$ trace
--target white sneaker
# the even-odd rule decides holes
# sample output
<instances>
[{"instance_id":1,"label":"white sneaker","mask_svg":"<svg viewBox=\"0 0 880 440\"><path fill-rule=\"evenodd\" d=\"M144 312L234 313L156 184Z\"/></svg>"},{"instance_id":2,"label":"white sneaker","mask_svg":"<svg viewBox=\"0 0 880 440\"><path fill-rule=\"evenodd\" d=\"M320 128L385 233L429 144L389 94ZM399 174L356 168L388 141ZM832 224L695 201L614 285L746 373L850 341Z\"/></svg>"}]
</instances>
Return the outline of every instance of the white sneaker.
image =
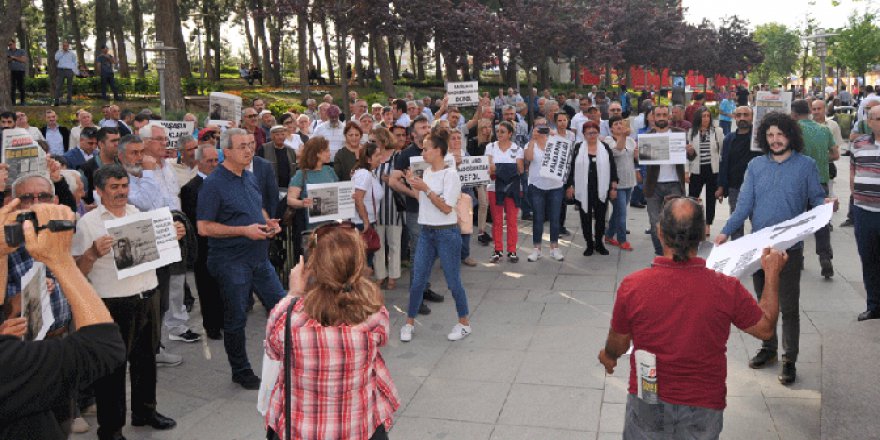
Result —
<instances>
[{"instance_id":1,"label":"white sneaker","mask_svg":"<svg viewBox=\"0 0 880 440\"><path fill-rule=\"evenodd\" d=\"M453 341L457 341L463 339L473 332L472 331L471 326L466 326L458 322L453 328L450 334L448 334L448 340Z\"/></svg>"},{"instance_id":2,"label":"white sneaker","mask_svg":"<svg viewBox=\"0 0 880 440\"><path fill-rule=\"evenodd\" d=\"M560 250L559 248L552 248L550 254L551 258L557 261L562 261L564 260L564 256Z\"/></svg>"},{"instance_id":3,"label":"white sneaker","mask_svg":"<svg viewBox=\"0 0 880 440\"><path fill-rule=\"evenodd\" d=\"M403 342L407 342L411 341L414 331L414 326L410 324L404 324L400 330L400 340Z\"/></svg>"},{"instance_id":4,"label":"white sneaker","mask_svg":"<svg viewBox=\"0 0 880 440\"><path fill-rule=\"evenodd\" d=\"M169 353L163 348L161 348L159 353L155 357L157 367L172 367L180 365L182 362L182 356L175 354Z\"/></svg>"},{"instance_id":5,"label":"white sneaker","mask_svg":"<svg viewBox=\"0 0 880 440\"><path fill-rule=\"evenodd\" d=\"M535 249L526 259L530 262L535 262L541 258L542 256L542 251L539 249Z\"/></svg>"},{"instance_id":6,"label":"white sneaker","mask_svg":"<svg viewBox=\"0 0 880 440\"><path fill-rule=\"evenodd\" d=\"M90 426L86 420L82 417L77 417L72 421L71 429L73 433L85 433L90 430Z\"/></svg>"}]
</instances>

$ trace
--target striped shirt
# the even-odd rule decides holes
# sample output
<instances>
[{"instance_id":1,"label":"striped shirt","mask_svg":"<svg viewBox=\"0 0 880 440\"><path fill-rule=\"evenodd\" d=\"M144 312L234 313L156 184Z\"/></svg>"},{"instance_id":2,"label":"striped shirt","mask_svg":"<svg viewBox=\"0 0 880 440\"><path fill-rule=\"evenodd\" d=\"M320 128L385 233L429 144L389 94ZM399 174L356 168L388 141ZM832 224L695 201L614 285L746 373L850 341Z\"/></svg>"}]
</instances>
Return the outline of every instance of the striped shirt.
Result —
<instances>
[{"instance_id":1,"label":"striped shirt","mask_svg":"<svg viewBox=\"0 0 880 440\"><path fill-rule=\"evenodd\" d=\"M403 214L399 212L394 201L394 191L386 181L382 181L382 176L389 176L390 180L390 175L394 169L394 163L400 153L398 150L392 154L388 161L381 164L375 172L377 177L382 183L382 187L384 192L384 196L380 202L379 207L379 215L378 224L383 225L389 225L398 226L402 225L404 221Z\"/></svg>"},{"instance_id":2,"label":"striped shirt","mask_svg":"<svg viewBox=\"0 0 880 440\"><path fill-rule=\"evenodd\" d=\"M707 165L711 165L711 148L712 144L710 138L710 131L704 131L706 132L701 131L699 134L700 143L699 144L699 160L701 166Z\"/></svg>"},{"instance_id":3,"label":"striped shirt","mask_svg":"<svg viewBox=\"0 0 880 440\"><path fill-rule=\"evenodd\" d=\"M880 146L875 140L873 135L866 135L858 138L851 147L851 164L854 174L854 182L853 197L855 205L866 210L874 212L880 212Z\"/></svg>"}]
</instances>

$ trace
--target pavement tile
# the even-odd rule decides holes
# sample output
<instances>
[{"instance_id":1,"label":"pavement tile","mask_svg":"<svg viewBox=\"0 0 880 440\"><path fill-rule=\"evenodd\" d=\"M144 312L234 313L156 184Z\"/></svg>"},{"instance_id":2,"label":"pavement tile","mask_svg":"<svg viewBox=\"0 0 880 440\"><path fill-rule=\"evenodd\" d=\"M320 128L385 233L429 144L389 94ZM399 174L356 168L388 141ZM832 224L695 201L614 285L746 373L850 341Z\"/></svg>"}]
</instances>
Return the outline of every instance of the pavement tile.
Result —
<instances>
[{"instance_id":1,"label":"pavement tile","mask_svg":"<svg viewBox=\"0 0 880 440\"><path fill-rule=\"evenodd\" d=\"M594 440L597 433L593 432L575 431L558 429L503 425L497 425L489 440L533 440L537 439L546 440Z\"/></svg>"},{"instance_id":2,"label":"pavement tile","mask_svg":"<svg viewBox=\"0 0 880 440\"><path fill-rule=\"evenodd\" d=\"M511 390L498 422L502 424L555 428L582 431L596 431L598 427L601 402L601 390L540 385L524 384L514 384Z\"/></svg>"},{"instance_id":3,"label":"pavement tile","mask_svg":"<svg viewBox=\"0 0 880 440\"><path fill-rule=\"evenodd\" d=\"M474 381L512 383L526 355L524 351L501 350L493 349L461 346L449 349L439 361L432 372L431 377L436 377L453 379L457 378Z\"/></svg>"},{"instance_id":4,"label":"pavement tile","mask_svg":"<svg viewBox=\"0 0 880 440\"><path fill-rule=\"evenodd\" d=\"M465 422L453 420L413 417L403 416L396 419L394 425L389 433L389 438L400 439L449 440L458 439L489 440L494 425Z\"/></svg>"},{"instance_id":5,"label":"pavement tile","mask_svg":"<svg viewBox=\"0 0 880 440\"><path fill-rule=\"evenodd\" d=\"M511 385L504 383L481 382L429 377L423 384L402 415L413 417L425 417L483 423L495 423L508 395Z\"/></svg>"}]
</instances>

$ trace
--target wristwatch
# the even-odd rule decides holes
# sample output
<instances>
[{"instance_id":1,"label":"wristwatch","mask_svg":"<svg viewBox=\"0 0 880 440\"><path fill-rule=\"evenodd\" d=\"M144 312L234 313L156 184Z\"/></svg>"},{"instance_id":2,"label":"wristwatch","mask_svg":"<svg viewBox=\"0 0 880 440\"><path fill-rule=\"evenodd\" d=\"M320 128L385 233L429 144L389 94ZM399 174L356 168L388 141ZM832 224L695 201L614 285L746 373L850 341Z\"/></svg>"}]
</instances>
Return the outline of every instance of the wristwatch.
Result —
<instances>
[{"instance_id":1,"label":"wristwatch","mask_svg":"<svg viewBox=\"0 0 880 440\"><path fill-rule=\"evenodd\" d=\"M433 191L429 189L430 190L426 191L426 195L429 199L433 193L434 195L434 192Z\"/></svg>"}]
</instances>

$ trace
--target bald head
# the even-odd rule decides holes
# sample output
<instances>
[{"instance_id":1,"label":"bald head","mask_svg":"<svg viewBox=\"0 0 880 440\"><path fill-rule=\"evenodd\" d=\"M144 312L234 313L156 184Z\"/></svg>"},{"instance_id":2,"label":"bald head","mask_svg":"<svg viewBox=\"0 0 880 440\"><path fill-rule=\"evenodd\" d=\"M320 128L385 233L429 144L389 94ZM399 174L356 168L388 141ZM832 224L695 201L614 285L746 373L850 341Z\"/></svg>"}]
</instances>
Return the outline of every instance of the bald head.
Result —
<instances>
[{"instance_id":1,"label":"bald head","mask_svg":"<svg viewBox=\"0 0 880 440\"><path fill-rule=\"evenodd\" d=\"M701 241L705 238L705 219L701 205L691 198L675 198L665 203L658 223L658 238L660 238L665 256L676 261L686 261L696 256L697 250Z\"/></svg>"}]
</instances>

